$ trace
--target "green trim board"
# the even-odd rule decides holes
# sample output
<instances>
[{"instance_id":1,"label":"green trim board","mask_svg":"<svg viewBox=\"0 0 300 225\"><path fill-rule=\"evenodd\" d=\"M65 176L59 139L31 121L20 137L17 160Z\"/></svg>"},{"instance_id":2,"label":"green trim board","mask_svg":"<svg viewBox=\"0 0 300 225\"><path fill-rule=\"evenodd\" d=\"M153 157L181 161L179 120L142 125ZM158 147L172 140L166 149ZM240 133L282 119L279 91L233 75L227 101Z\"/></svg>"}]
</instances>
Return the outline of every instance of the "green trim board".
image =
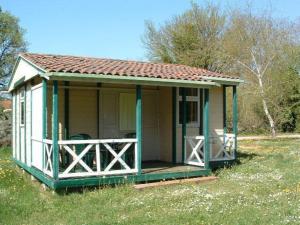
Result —
<instances>
[{"instance_id":1,"label":"green trim board","mask_svg":"<svg viewBox=\"0 0 300 225\"><path fill-rule=\"evenodd\" d=\"M52 111L53 109L52 116L52 131L53 151L53 161L52 159L53 165L53 177L56 181L58 179L59 167L59 163L58 161L59 157L58 134L58 83L57 81L53 81L52 106Z\"/></svg>"},{"instance_id":2,"label":"green trim board","mask_svg":"<svg viewBox=\"0 0 300 225\"><path fill-rule=\"evenodd\" d=\"M187 178L201 176L207 176L211 174L211 170L202 169L204 170L199 170L187 172L165 173L149 174L133 175L121 176L99 177L94 177L84 178L59 180L55 185L57 189L61 188L70 187L91 186L102 185L107 185L118 184L145 182L159 180L175 179L182 178Z\"/></svg>"},{"instance_id":3,"label":"green trim board","mask_svg":"<svg viewBox=\"0 0 300 225\"><path fill-rule=\"evenodd\" d=\"M186 89L184 88L182 88L182 110L183 114L182 115L182 162L183 164L186 156L186 148L185 143L186 129L187 113L186 95Z\"/></svg>"},{"instance_id":4,"label":"green trim board","mask_svg":"<svg viewBox=\"0 0 300 225\"><path fill-rule=\"evenodd\" d=\"M238 106L237 91L237 87L235 86L233 86L233 107L232 105L233 109L233 132L235 136L235 143L234 156L236 159L237 153L237 143L238 127Z\"/></svg>"},{"instance_id":5,"label":"green trim board","mask_svg":"<svg viewBox=\"0 0 300 225\"><path fill-rule=\"evenodd\" d=\"M176 87L172 87L172 162L175 163L177 162L177 115L177 89Z\"/></svg>"},{"instance_id":6,"label":"green trim board","mask_svg":"<svg viewBox=\"0 0 300 225\"><path fill-rule=\"evenodd\" d=\"M204 164L205 169L209 169L210 154L210 150L209 131L210 130L209 123L209 89L205 89L204 92L204 139L205 137L204 146L205 144L204 153Z\"/></svg>"},{"instance_id":7,"label":"green trim board","mask_svg":"<svg viewBox=\"0 0 300 225\"><path fill-rule=\"evenodd\" d=\"M71 81L94 82L119 83L127 84L146 85L158 86L183 87L192 87L197 88L201 87L205 88L209 88L221 85L217 83L212 81L194 81L182 80L170 79L154 78L144 77L122 76L113 75L95 74L88 74L72 73L50 72L43 75L49 76L50 79L55 80Z\"/></svg>"},{"instance_id":8,"label":"green trim board","mask_svg":"<svg viewBox=\"0 0 300 225\"><path fill-rule=\"evenodd\" d=\"M141 172L142 151L142 92L141 87L142 86L138 85L136 87L136 129L137 147L137 164L138 174L141 174L142 170Z\"/></svg>"}]
</instances>

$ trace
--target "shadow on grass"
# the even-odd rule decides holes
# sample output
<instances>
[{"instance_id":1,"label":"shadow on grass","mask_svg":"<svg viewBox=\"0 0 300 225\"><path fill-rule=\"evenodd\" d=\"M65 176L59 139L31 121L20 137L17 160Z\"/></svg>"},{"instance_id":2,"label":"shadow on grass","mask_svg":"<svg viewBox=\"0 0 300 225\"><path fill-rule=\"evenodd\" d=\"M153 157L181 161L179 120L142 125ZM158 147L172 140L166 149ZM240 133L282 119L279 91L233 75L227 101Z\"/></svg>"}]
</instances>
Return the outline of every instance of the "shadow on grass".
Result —
<instances>
[{"instance_id":1,"label":"shadow on grass","mask_svg":"<svg viewBox=\"0 0 300 225\"><path fill-rule=\"evenodd\" d=\"M217 173L218 170L226 168L230 168L234 166L244 164L245 162L253 160L254 157L258 156L258 155L254 153L242 152L238 152L237 155L237 159L235 160L227 160L214 162L210 162L210 166L213 172L216 173Z\"/></svg>"},{"instance_id":2,"label":"shadow on grass","mask_svg":"<svg viewBox=\"0 0 300 225\"><path fill-rule=\"evenodd\" d=\"M124 185L130 185L130 183L121 183L119 184L115 184L92 186L93 185L89 186L75 187L70 187L66 188L56 189L55 191L57 194L62 196L72 194L83 194L89 192L97 191L106 189L107 188L111 188L124 187Z\"/></svg>"},{"instance_id":3,"label":"shadow on grass","mask_svg":"<svg viewBox=\"0 0 300 225\"><path fill-rule=\"evenodd\" d=\"M241 160L242 161L249 161L253 159L253 158L258 156L259 155L255 153L243 152L239 152L238 151L237 156L236 164L242 164Z\"/></svg>"}]
</instances>

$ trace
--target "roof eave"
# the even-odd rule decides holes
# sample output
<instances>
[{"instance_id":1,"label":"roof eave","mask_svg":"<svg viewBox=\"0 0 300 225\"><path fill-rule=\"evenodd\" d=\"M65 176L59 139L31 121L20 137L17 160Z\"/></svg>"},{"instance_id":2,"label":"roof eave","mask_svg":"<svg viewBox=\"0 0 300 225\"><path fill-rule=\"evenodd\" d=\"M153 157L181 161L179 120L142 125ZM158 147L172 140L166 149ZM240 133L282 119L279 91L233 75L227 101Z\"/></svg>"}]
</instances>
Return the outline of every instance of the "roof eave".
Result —
<instances>
[{"instance_id":1,"label":"roof eave","mask_svg":"<svg viewBox=\"0 0 300 225\"><path fill-rule=\"evenodd\" d=\"M179 87L202 88L209 88L213 87L220 86L220 84L212 81L197 81L185 80L171 79L153 78L147 77L125 76L116 75L94 74L68 73L60 72L50 72L43 74L50 78L50 80L78 81L85 82L102 82L111 83L134 84L145 85L162 86Z\"/></svg>"},{"instance_id":2,"label":"roof eave","mask_svg":"<svg viewBox=\"0 0 300 225\"><path fill-rule=\"evenodd\" d=\"M211 81L216 82L222 85L239 85L240 83L244 83L244 80L243 80L239 78L228 78L214 77L204 76L203 78Z\"/></svg>"}]
</instances>

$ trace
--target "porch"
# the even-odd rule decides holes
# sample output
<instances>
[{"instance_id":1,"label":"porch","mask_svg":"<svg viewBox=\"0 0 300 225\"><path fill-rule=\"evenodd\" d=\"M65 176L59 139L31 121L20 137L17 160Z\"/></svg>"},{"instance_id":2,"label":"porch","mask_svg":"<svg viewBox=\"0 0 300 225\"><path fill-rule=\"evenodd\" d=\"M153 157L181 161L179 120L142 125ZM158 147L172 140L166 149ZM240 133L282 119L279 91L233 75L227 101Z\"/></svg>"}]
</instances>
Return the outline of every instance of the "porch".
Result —
<instances>
[{"instance_id":1,"label":"porch","mask_svg":"<svg viewBox=\"0 0 300 225\"><path fill-rule=\"evenodd\" d=\"M154 180L204 176L209 174L211 162L235 161L236 151L236 135L225 133L225 126L220 129L224 132L219 135L211 131L209 120L210 107L209 102L209 89L195 89L201 96L199 107L200 111L199 118L201 122L198 129L202 135L196 135L198 133L193 126L189 127L188 123L189 119L187 101L187 89L182 89L182 97L176 88L170 88L172 95L164 103L168 105L168 101L172 101L172 125L158 132L172 132L172 139L163 139L163 134L160 138L160 145L156 136L142 136L147 131L143 124L149 118L149 114L143 114L142 105L146 108L148 103L142 101L142 86L138 85L133 89L125 88L128 93L135 91L135 103L128 112L135 112L134 118L135 122L134 129L127 124L131 129L126 129L127 135L112 128L101 135L98 127L96 136L103 138L93 138L86 134L87 139L72 140L73 131L70 136L70 129L72 122L70 118L74 117L70 108L71 90L80 89L82 93L96 91L97 95L97 103L89 106L97 105L98 115L101 98L99 97L100 91L104 87L94 86L79 86L56 81L48 82L44 79L41 86L43 94L43 120L45 121L37 131L42 130L43 138L34 138L40 134L33 131L32 139L33 153L32 166L40 171L58 187L68 186L72 180L77 185L83 183L87 185L93 185L105 182L109 183L130 181L141 182ZM83 125L81 130L73 129L78 132L89 133L90 127ZM177 107L181 107L183 114L181 119L174 113L178 111ZM116 134L120 137L105 138L105 133ZM62 97L64 101L64 110L58 108ZM87 114L85 124L91 124L91 119ZM144 91L156 92L154 87ZM99 124L101 119L97 116L95 123ZM152 152L158 152L160 156L156 157ZM81 112L81 108L76 108L77 114ZM176 104L179 97L182 105ZM160 94L158 98L164 98L164 94ZM122 89L122 85L118 85L117 89ZM223 95L227 88L223 86ZM131 138L128 138L128 134L133 134ZM151 124L156 121L151 118ZM65 94L59 96L59 92ZM156 107L152 101L152 107ZM224 121L226 117L223 111ZM81 120L78 116L75 120ZM235 90L233 97L237 94ZM59 112L65 114L60 116ZM60 118L64 118L63 123ZM127 122L133 120L129 118ZM194 135L188 136L187 133ZM33 116L35 110L33 107ZM177 124L182 120L180 125ZM158 129L162 129L160 125Z\"/></svg>"}]
</instances>

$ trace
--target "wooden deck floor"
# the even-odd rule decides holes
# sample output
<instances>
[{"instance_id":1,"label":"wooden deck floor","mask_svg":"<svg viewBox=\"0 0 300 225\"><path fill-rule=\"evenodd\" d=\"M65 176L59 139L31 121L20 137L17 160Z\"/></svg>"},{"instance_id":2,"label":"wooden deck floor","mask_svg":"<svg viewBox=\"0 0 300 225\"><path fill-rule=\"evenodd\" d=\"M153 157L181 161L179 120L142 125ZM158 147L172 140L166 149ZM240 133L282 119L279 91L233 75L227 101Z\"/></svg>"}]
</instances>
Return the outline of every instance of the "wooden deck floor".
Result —
<instances>
[{"instance_id":1,"label":"wooden deck floor","mask_svg":"<svg viewBox=\"0 0 300 225\"><path fill-rule=\"evenodd\" d=\"M203 168L195 166L191 166L182 164L173 164L168 162L158 161L145 161L147 162L142 162L142 173L145 174L165 173L187 172L200 170L204 169Z\"/></svg>"}]
</instances>

